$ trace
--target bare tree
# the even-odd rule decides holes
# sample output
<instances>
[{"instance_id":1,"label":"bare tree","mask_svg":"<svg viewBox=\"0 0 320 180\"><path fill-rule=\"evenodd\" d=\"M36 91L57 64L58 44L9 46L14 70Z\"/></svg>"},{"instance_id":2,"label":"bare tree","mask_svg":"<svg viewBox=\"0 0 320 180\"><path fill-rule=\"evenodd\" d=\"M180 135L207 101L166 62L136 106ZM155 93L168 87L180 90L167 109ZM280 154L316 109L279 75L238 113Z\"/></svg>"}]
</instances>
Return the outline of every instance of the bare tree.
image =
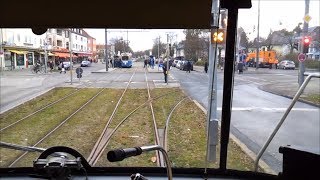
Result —
<instances>
[{"instance_id":1,"label":"bare tree","mask_svg":"<svg viewBox=\"0 0 320 180\"><path fill-rule=\"evenodd\" d=\"M160 40L160 43L158 39L157 39L155 40L154 41L153 46L151 52L152 50L152 55L156 56L157 58L158 54L158 45L159 47L159 55L160 55L166 52L166 44L161 42Z\"/></svg>"},{"instance_id":2,"label":"bare tree","mask_svg":"<svg viewBox=\"0 0 320 180\"><path fill-rule=\"evenodd\" d=\"M121 38L120 39L118 38L114 38L110 40L110 41L113 45L114 43L115 49L116 54L119 50L122 54L122 52L128 52L133 53L133 52L131 48L128 43L129 42L127 42Z\"/></svg>"}]
</instances>

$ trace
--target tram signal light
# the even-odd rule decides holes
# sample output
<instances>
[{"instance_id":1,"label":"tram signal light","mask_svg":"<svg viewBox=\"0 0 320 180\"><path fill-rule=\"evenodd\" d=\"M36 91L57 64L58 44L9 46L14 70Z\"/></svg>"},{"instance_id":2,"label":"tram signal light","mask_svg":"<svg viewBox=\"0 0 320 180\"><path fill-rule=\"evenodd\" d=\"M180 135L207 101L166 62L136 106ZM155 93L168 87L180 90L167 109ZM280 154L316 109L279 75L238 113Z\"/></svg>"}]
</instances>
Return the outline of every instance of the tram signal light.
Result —
<instances>
[{"instance_id":1,"label":"tram signal light","mask_svg":"<svg viewBox=\"0 0 320 180\"><path fill-rule=\"evenodd\" d=\"M223 29L219 29L216 31L213 30L211 33L212 37L211 40L212 38L212 43L215 43L220 44L224 43L225 39L225 33Z\"/></svg>"},{"instance_id":2,"label":"tram signal light","mask_svg":"<svg viewBox=\"0 0 320 180\"><path fill-rule=\"evenodd\" d=\"M303 37L303 53L308 53L310 42L311 44L311 38L307 36Z\"/></svg>"},{"instance_id":3,"label":"tram signal light","mask_svg":"<svg viewBox=\"0 0 320 180\"><path fill-rule=\"evenodd\" d=\"M298 50L298 43L294 43L293 46L294 49Z\"/></svg>"}]
</instances>

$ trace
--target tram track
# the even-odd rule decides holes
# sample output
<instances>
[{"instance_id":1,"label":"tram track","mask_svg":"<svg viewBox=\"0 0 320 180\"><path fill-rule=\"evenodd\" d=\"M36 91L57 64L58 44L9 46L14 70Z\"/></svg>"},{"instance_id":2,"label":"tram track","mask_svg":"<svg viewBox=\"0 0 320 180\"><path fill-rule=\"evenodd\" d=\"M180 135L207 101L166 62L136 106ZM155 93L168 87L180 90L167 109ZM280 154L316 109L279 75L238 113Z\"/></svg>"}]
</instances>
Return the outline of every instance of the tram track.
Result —
<instances>
[{"instance_id":1,"label":"tram track","mask_svg":"<svg viewBox=\"0 0 320 180\"><path fill-rule=\"evenodd\" d=\"M20 119L8 125L3 128L0 129L0 133L1 132L13 126L30 117L37 114L38 113L62 101L63 100L64 100L73 95L81 89L76 89L76 90L57 100L53 102L48 104L32 113L28 115L27 115Z\"/></svg>"},{"instance_id":2,"label":"tram track","mask_svg":"<svg viewBox=\"0 0 320 180\"><path fill-rule=\"evenodd\" d=\"M137 68L136 68L130 78L127 84L118 101L111 115L98 139L93 148L88 158L87 159L88 163L93 166L94 165L96 164L99 158L109 142L110 136L108 136L108 129L114 117L123 98L129 87L133 77L135 74L137 70Z\"/></svg>"},{"instance_id":3,"label":"tram track","mask_svg":"<svg viewBox=\"0 0 320 180\"><path fill-rule=\"evenodd\" d=\"M79 108L70 115L60 123L56 126L49 132L47 134L34 144L33 143L32 147L36 147L38 145L46 139L57 130L63 125L76 114L80 111L90 103L103 92L106 88L104 88L102 89L87 101ZM24 152L24 153L14 160L9 166L10 167L14 166L17 162L23 158L28 152Z\"/></svg>"}]
</instances>

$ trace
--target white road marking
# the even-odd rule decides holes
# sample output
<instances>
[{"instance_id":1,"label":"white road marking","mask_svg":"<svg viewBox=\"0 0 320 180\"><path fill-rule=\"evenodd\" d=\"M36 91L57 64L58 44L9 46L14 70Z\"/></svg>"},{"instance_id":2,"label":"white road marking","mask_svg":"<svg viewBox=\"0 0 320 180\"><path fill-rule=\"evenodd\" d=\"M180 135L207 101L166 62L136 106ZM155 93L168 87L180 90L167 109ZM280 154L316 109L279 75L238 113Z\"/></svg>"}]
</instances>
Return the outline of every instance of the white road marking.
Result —
<instances>
[{"instance_id":1,"label":"white road marking","mask_svg":"<svg viewBox=\"0 0 320 180\"><path fill-rule=\"evenodd\" d=\"M259 107L233 107L232 110L235 111L252 111L256 110L269 111L273 111L273 112L275 111L280 112L278 111L282 112L287 110L287 108L275 108ZM316 112L320 110L320 109L310 108L292 108L291 111L299 111ZM218 107L217 110L221 111L222 109L222 107Z\"/></svg>"}]
</instances>

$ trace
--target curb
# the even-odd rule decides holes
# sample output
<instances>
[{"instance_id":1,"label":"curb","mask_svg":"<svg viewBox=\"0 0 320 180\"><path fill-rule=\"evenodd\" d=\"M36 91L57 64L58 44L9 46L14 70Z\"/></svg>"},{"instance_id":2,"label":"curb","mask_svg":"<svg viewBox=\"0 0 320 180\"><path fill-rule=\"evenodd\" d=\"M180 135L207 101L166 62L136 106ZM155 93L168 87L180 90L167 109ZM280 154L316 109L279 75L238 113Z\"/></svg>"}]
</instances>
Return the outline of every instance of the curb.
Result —
<instances>
[{"instance_id":1,"label":"curb","mask_svg":"<svg viewBox=\"0 0 320 180\"><path fill-rule=\"evenodd\" d=\"M243 152L244 151L254 162L256 158L256 154L252 151L243 143L235 136L230 132L230 136L231 140L233 140L240 148ZM262 168L265 173L267 173L276 175L277 173L271 169L269 165L268 165L261 159L260 159L258 164L260 168ZM207 115L207 111L200 103L195 100L192 101ZM219 120L219 126L221 129L221 123Z\"/></svg>"},{"instance_id":2,"label":"curb","mask_svg":"<svg viewBox=\"0 0 320 180\"><path fill-rule=\"evenodd\" d=\"M261 90L272 94L281 96L292 100L294 97L286 95L285 95L271 91L267 90L266 91L263 87L259 86L258 88ZM320 105L314 103L310 101L304 100L299 98L298 101L303 103L307 103L306 104L320 108Z\"/></svg>"}]
</instances>

